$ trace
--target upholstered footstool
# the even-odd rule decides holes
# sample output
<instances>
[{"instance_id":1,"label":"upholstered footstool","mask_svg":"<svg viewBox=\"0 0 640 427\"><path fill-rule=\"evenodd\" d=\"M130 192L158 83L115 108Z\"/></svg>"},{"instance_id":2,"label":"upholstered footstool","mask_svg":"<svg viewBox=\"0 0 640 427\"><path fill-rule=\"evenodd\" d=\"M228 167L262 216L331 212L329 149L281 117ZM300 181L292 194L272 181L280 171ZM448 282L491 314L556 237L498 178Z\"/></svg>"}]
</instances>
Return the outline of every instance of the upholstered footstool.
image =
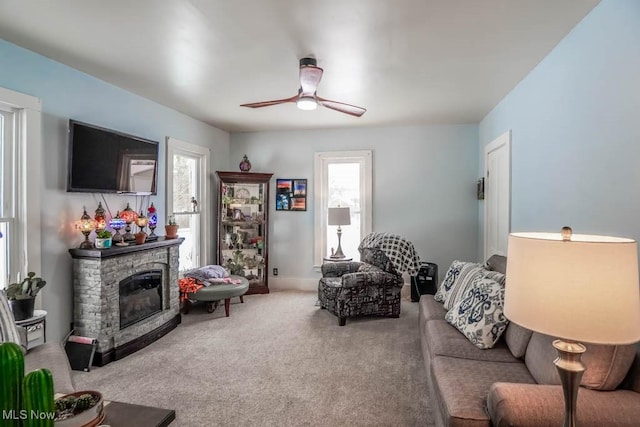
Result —
<instances>
[{"instance_id":1,"label":"upholstered footstool","mask_svg":"<svg viewBox=\"0 0 640 427\"><path fill-rule=\"evenodd\" d=\"M234 281L241 280L240 284L214 284L201 288L196 292L187 294L187 298L184 305L184 314L188 314L190 309L191 301L197 301L206 302L208 312L213 312L217 306L219 301L225 300L225 313L228 318L230 314L230 299L233 297L240 297L241 304L243 301L243 296L247 291L249 287L249 283L247 279L241 276L232 276L229 277Z\"/></svg>"}]
</instances>

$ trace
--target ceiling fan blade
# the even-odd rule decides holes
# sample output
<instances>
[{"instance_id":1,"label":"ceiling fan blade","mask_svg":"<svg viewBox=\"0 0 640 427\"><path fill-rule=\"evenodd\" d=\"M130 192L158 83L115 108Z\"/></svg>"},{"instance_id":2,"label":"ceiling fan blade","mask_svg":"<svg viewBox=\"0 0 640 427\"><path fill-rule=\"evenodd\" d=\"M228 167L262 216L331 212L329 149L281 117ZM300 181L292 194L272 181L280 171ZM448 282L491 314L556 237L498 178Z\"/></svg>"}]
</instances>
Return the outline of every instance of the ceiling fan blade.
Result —
<instances>
[{"instance_id":1,"label":"ceiling fan blade","mask_svg":"<svg viewBox=\"0 0 640 427\"><path fill-rule=\"evenodd\" d=\"M349 114L353 116L359 117L363 115L367 110L364 108L349 104L333 101L317 97L318 103L323 106L343 113Z\"/></svg>"},{"instance_id":2,"label":"ceiling fan blade","mask_svg":"<svg viewBox=\"0 0 640 427\"><path fill-rule=\"evenodd\" d=\"M322 68L310 65L302 66L301 65L299 74L300 78L301 92L302 95L312 95L316 92L317 86L321 79L323 72Z\"/></svg>"},{"instance_id":3,"label":"ceiling fan blade","mask_svg":"<svg viewBox=\"0 0 640 427\"><path fill-rule=\"evenodd\" d=\"M289 98L276 100L267 101L245 104L241 104L240 106L252 108L257 108L275 105L285 103L292 102L296 102L299 96L297 95L296 95Z\"/></svg>"}]
</instances>

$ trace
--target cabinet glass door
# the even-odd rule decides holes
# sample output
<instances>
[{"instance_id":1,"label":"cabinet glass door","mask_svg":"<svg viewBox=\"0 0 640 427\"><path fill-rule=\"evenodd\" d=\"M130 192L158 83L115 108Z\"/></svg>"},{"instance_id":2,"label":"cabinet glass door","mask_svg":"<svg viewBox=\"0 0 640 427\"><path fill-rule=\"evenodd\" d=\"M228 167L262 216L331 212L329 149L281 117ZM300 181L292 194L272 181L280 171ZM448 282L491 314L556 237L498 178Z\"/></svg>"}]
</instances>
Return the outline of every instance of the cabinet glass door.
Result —
<instances>
[{"instance_id":1,"label":"cabinet glass door","mask_svg":"<svg viewBox=\"0 0 640 427\"><path fill-rule=\"evenodd\" d=\"M244 276L249 282L249 293L268 293L267 281L268 193L268 180L264 181L264 177L253 177L253 175L266 175L244 173L238 178L225 177L222 172L217 172L220 179L219 186L219 201L218 244L219 264L225 267L231 275ZM251 182L253 178L262 178L262 182Z\"/></svg>"}]
</instances>

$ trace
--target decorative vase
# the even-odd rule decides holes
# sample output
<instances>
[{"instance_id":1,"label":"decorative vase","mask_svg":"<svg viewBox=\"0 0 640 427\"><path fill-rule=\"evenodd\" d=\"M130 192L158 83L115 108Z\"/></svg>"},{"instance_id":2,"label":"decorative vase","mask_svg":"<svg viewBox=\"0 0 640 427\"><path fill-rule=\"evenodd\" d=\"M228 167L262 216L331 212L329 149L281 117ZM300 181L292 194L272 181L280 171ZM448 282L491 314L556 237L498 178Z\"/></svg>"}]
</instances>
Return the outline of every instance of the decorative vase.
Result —
<instances>
[{"instance_id":1,"label":"decorative vase","mask_svg":"<svg viewBox=\"0 0 640 427\"><path fill-rule=\"evenodd\" d=\"M33 317L34 310L34 306L35 298L28 298L24 299L13 299L9 300L12 312L16 321L26 320Z\"/></svg>"},{"instance_id":2,"label":"decorative vase","mask_svg":"<svg viewBox=\"0 0 640 427\"><path fill-rule=\"evenodd\" d=\"M177 232L178 230L178 225L165 225L165 238L168 239L177 238L178 236Z\"/></svg>"},{"instance_id":3,"label":"decorative vase","mask_svg":"<svg viewBox=\"0 0 640 427\"><path fill-rule=\"evenodd\" d=\"M112 239L111 237L109 238L96 238L95 241L95 247L98 249L107 249L112 247Z\"/></svg>"},{"instance_id":4,"label":"decorative vase","mask_svg":"<svg viewBox=\"0 0 640 427\"><path fill-rule=\"evenodd\" d=\"M246 153L243 157L242 161L240 162L239 167L242 172L249 172L252 166L250 161L249 161L247 156Z\"/></svg>"}]
</instances>

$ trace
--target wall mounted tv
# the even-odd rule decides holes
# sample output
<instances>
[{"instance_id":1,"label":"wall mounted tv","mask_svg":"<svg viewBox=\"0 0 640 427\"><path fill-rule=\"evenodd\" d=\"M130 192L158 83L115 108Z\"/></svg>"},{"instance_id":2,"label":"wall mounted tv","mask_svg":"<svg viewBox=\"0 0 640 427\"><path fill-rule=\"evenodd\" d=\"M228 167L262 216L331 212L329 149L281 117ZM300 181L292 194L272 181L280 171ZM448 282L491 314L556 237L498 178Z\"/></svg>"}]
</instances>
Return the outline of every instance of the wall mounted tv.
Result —
<instances>
[{"instance_id":1,"label":"wall mounted tv","mask_svg":"<svg viewBox=\"0 0 640 427\"><path fill-rule=\"evenodd\" d=\"M67 188L67 192L89 192L131 194L140 195L156 195L158 160L158 142L73 120L69 120L69 158Z\"/></svg>"}]
</instances>

